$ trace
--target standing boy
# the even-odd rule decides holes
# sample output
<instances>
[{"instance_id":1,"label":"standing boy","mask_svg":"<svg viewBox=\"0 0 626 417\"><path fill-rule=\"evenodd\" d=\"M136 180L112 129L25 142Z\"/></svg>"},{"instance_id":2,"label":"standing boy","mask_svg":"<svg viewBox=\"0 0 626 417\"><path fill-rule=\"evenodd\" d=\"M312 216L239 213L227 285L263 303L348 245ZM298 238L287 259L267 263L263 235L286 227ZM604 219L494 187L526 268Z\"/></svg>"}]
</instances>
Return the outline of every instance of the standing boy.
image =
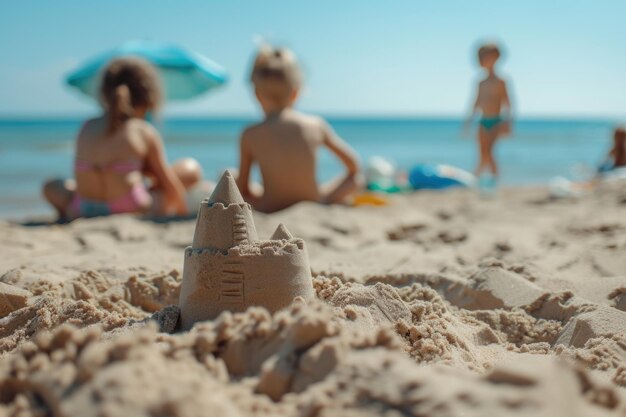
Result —
<instances>
[{"instance_id":1,"label":"standing boy","mask_svg":"<svg viewBox=\"0 0 626 417\"><path fill-rule=\"evenodd\" d=\"M496 74L495 68L501 54L498 46L494 44L485 44L478 49L478 63L486 73L486 77L479 83L476 98L470 115L466 123L466 129L476 114L480 112L479 126L477 136L479 148L479 161L475 173L479 179L479 183L483 188L492 189L495 185L499 170L493 154L495 144L498 138L510 133L511 113L511 107L506 82ZM482 177L485 170L489 170L490 176Z\"/></svg>"}]
</instances>

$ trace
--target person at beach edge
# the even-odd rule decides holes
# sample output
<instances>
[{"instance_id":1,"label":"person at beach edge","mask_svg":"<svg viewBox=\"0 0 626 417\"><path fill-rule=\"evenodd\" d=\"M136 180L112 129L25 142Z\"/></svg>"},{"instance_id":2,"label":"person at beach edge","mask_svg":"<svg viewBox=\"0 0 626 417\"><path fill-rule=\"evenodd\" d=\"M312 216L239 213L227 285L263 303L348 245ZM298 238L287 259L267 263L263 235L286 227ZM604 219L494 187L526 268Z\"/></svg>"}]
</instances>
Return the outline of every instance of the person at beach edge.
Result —
<instances>
[{"instance_id":1,"label":"person at beach edge","mask_svg":"<svg viewBox=\"0 0 626 417\"><path fill-rule=\"evenodd\" d=\"M157 112L161 99L161 88L157 72L149 63L138 58L127 58L115 59L108 65L103 74L100 91L104 113L99 117L86 121L79 132L75 147L74 180L58 179L46 182L43 188L44 197L57 211L62 220L72 220L79 217L90 217L121 213L148 213L152 215L186 215L185 190L200 181L202 174L200 166L196 160L189 158L177 161L172 166L168 165L162 140L156 129L145 120L146 114Z\"/></svg>"},{"instance_id":2,"label":"person at beach edge","mask_svg":"<svg viewBox=\"0 0 626 417\"><path fill-rule=\"evenodd\" d=\"M464 126L464 131L468 132L472 121L477 113L480 113L479 125L477 135L477 140L479 151L479 161L475 171L481 185L490 188L494 186L499 173L498 165L494 156L494 147L498 138L511 133L511 105L506 82L496 74L496 65L501 55L499 46L494 44L483 44L478 51L478 60L480 67L485 70L486 76L478 85L476 96L471 112ZM486 170L490 173L491 177L481 177Z\"/></svg>"},{"instance_id":3,"label":"person at beach edge","mask_svg":"<svg viewBox=\"0 0 626 417\"><path fill-rule=\"evenodd\" d=\"M288 49L265 46L260 49L253 64L251 79L256 97L265 115L264 120L245 129L240 140L240 164L237 183L245 199L261 212L274 212L288 207L300 201L312 201L327 204L343 202L361 186L358 156L332 129L323 119L296 111L293 107L301 86L301 73L294 54ZM346 173L326 184L318 185L316 178L316 163L318 151L324 145L342 162ZM250 183L250 171L254 162L259 164L263 186Z\"/></svg>"},{"instance_id":4,"label":"person at beach edge","mask_svg":"<svg viewBox=\"0 0 626 417\"><path fill-rule=\"evenodd\" d=\"M626 127L622 126L616 126L613 132L613 139L612 146L603 163L599 166L598 171L600 173L605 173L618 168L626 167Z\"/></svg>"}]
</instances>

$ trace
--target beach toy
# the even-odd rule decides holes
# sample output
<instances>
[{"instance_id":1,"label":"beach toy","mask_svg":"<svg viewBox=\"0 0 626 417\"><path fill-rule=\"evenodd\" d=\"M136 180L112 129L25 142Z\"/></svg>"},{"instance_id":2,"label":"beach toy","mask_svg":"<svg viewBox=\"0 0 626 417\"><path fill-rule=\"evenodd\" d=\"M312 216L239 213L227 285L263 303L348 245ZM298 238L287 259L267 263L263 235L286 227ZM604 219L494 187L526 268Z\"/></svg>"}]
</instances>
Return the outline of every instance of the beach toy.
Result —
<instances>
[{"instance_id":1,"label":"beach toy","mask_svg":"<svg viewBox=\"0 0 626 417\"><path fill-rule=\"evenodd\" d=\"M410 190L410 188L406 183L399 178L400 176L395 164L390 160L380 156L374 156L369 159L365 171L365 175L367 187L367 190L388 193L397 193Z\"/></svg>"},{"instance_id":2,"label":"beach toy","mask_svg":"<svg viewBox=\"0 0 626 417\"><path fill-rule=\"evenodd\" d=\"M592 190L594 185L592 182L575 182L560 176L551 179L548 184L549 193L551 197L558 198L579 197Z\"/></svg>"},{"instance_id":3,"label":"beach toy","mask_svg":"<svg viewBox=\"0 0 626 417\"><path fill-rule=\"evenodd\" d=\"M101 54L89 60L67 76L66 80L67 84L77 89L84 94L99 101L100 72L113 59L121 57L134 56L144 59L154 65L158 71L164 87L165 99L170 100L182 100L194 98L208 91L224 84L227 80L226 72L218 65L205 56L178 46L166 43L143 41L130 41L115 49Z\"/></svg>"},{"instance_id":4,"label":"beach toy","mask_svg":"<svg viewBox=\"0 0 626 417\"><path fill-rule=\"evenodd\" d=\"M256 231L251 206L244 201L230 172L225 171L210 198L203 201L200 206L192 245L185 250L184 270L179 301L181 312L180 321L182 329L189 330L195 322L213 319L224 311L241 312L252 306L263 306L272 313L291 304L296 296L308 300L313 299L314 293L308 257L304 241L293 237L283 224L279 225L270 240L259 240Z\"/></svg>"},{"instance_id":5,"label":"beach toy","mask_svg":"<svg viewBox=\"0 0 626 417\"><path fill-rule=\"evenodd\" d=\"M396 171L395 164L391 161L380 156L374 156L369 159L366 166L365 173L367 184L377 184L381 187L393 185Z\"/></svg>"},{"instance_id":6,"label":"beach toy","mask_svg":"<svg viewBox=\"0 0 626 417\"><path fill-rule=\"evenodd\" d=\"M409 173L409 182L414 189L443 189L453 187L473 187L476 183L476 177L472 174L464 170L449 165L439 164L420 164L413 167Z\"/></svg>"},{"instance_id":7,"label":"beach toy","mask_svg":"<svg viewBox=\"0 0 626 417\"><path fill-rule=\"evenodd\" d=\"M574 183L566 178L561 176L552 178L549 182L548 187L551 196L557 198L576 197L580 195L579 190L577 190Z\"/></svg>"},{"instance_id":8,"label":"beach toy","mask_svg":"<svg viewBox=\"0 0 626 417\"><path fill-rule=\"evenodd\" d=\"M376 193L366 192L356 195L353 199L352 204L355 206L384 206L389 204L389 200L386 198Z\"/></svg>"}]
</instances>

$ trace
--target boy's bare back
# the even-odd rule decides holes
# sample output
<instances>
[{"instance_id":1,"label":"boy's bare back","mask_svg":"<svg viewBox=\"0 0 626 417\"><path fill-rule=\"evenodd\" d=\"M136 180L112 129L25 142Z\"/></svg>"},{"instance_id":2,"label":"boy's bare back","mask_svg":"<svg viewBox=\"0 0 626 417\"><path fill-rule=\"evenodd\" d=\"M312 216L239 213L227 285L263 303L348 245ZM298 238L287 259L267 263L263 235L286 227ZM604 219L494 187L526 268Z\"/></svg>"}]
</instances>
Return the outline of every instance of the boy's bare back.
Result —
<instances>
[{"instance_id":1,"label":"boy's bare back","mask_svg":"<svg viewBox=\"0 0 626 417\"><path fill-rule=\"evenodd\" d=\"M317 147L333 139L334 133L321 118L303 114L287 107L278 113L270 115L263 121L246 129L241 138L241 154L250 158L259 165L262 177L264 190L263 194L254 205L261 211L275 211L289 206L299 201L318 201L320 197L316 176Z\"/></svg>"}]
</instances>

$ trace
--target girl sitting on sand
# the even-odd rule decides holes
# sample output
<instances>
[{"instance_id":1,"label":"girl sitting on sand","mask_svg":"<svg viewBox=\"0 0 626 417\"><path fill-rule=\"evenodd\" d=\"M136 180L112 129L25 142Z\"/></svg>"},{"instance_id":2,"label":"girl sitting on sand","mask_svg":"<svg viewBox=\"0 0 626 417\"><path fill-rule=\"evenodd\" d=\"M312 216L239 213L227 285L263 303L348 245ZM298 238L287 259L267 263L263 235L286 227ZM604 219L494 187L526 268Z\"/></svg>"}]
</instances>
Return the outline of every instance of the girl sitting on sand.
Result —
<instances>
[{"instance_id":1,"label":"girl sitting on sand","mask_svg":"<svg viewBox=\"0 0 626 417\"><path fill-rule=\"evenodd\" d=\"M293 107L297 99L301 83L301 74L295 55L287 49L277 49L267 46L261 49L255 59L251 75L251 79L257 99L265 115L264 120L245 129L240 139L240 167L237 183L245 199L259 211L270 212L281 210L301 201L312 201L328 204L341 202L355 192L360 185L358 157L351 147L338 137L329 125L321 118L296 111ZM345 168L345 173L326 184L318 184L316 177L316 161L319 147L325 147L339 159ZM264 186L250 183L250 171L254 163L259 165Z\"/></svg>"},{"instance_id":2,"label":"girl sitting on sand","mask_svg":"<svg viewBox=\"0 0 626 417\"><path fill-rule=\"evenodd\" d=\"M58 212L61 219L70 220L80 217L90 217L121 213L148 213L152 215L186 215L185 189L197 183L202 176L200 165L193 159L184 159L168 166L162 139L156 129L144 120L145 116L158 110L161 98L161 88L156 70L148 63L142 60L130 57L113 60L104 71L100 91L104 114L97 118L86 121L81 129L76 142L74 166L75 180L51 180L42 187L45 198ZM151 188L144 184L144 175L151 180Z\"/></svg>"}]
</instances>

